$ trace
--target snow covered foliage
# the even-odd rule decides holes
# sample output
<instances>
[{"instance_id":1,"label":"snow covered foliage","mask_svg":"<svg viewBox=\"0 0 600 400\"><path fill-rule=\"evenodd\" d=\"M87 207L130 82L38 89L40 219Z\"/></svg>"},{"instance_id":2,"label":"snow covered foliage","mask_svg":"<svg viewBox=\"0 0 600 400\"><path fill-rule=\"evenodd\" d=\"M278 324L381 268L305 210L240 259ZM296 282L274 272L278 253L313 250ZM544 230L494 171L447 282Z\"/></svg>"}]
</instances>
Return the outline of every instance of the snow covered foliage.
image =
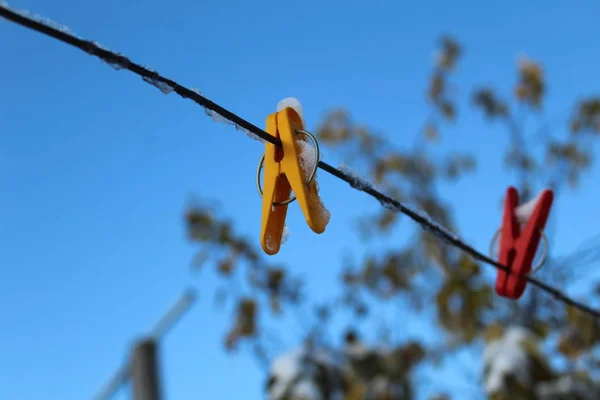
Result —
<instances>
[{"instance_id":1,"label":"snow covered foliage","mask_svg":"<svg viewBox=\"0 0 600 400\"><path fill-rule=\"evenodd\" d=\"M270 400L343 400L343 381L341 367L328 352L321 350L314 350L304 346L279 356L271 365L267 386L267 390Z\"/></svg>"},{"instance_id":2,"label":"snow covered foliage","mask_svg":"<svg viewBox=\"0 0 600 400\"><path fill-rule=\"evenodd\" d=\"M412 389L409 377L413 366L420 361L422 351L414 342L394 348L367 348L355 339L344 349L335 353L321 349L311 349L303 347L282 355L272 363L266 390L270 400L406 400L412 399Z\"/></svg>"},{"instance_id":3,"label":"snow covered foliage","mask_svg":"<svg viewBox=\"0 0 600 400\"><path fill-rule=\"evenodd\" d=\"M549 382L541 383L536 386L536 394L538 400L595 400L600 399L600 387L599 387L584 377L573 375L566 375Z\"/></svg>"},{"instance_id":4,"label":"snow covered foliage","mask_svg":"<svg viewBox=\"0 0 600 400\"><path fill-rule=\"evenodd\" d=\"M530 355L527 350L526 343L532 343L534 339L530 332L520 327L510 327L501 338L492 341L486 346L483 357L484 361L484 380L485 390L488 395L500 392L511 390L511 385L516 384L525 387L531 386L531 378L530 371L531 367Z\"/></svg>"},{"instance_id":5,"label":"snow covered foliage","mask_svg":"<svg viewBox=\"0 0 600 400\"><path fill-rule=\"evenodd\" d=\"M552 370L538 349L538 339L533 333L522 327L513 326L506 329L501 336L488 342L483 355L484 363L484 386L489 399L520 399L543 400L594 400L600 398L600 388L584 376L580 376L576 374L560 374Z\"/></svg>"}]
</instances>

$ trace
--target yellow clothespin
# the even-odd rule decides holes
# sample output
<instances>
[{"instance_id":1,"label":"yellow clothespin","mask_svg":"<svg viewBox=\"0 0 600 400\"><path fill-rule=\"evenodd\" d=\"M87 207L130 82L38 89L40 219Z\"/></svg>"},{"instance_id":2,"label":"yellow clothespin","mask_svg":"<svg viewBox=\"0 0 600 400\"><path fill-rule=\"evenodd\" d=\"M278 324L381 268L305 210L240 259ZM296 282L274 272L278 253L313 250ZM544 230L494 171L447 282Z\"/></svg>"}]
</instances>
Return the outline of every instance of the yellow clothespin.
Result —
<instances>
[{"instance_id":1,"label":"yellow clothespin","mask_svg":"<svg viewBox=\"0 0 600 400\"><path fill-rule=\"evenodd\" d=\"M268 116L266 122L266 132L281 140L282 148L268 142L265 145L265 152L259 164L257 174L257 188L262 197L262 212L261 245L266 254L272 255L276 254L280 248L284 230L288 204L297 199L308 224L313 231L319 234L324 231L329 221L329 213L325 208L319 196L316 181L316 175L319 158L319 148L315 137L303 129L303 122L301 116L292 107L287 107L282 110ZM304 148L304 136L312 141L314 148L314 165L306 165L306 161L300 159L301 153ZM260 171L264 164L264 193L261 187L260 178ZM295 196L290 198L291 190Z\"/></svg>"}]
</instances>

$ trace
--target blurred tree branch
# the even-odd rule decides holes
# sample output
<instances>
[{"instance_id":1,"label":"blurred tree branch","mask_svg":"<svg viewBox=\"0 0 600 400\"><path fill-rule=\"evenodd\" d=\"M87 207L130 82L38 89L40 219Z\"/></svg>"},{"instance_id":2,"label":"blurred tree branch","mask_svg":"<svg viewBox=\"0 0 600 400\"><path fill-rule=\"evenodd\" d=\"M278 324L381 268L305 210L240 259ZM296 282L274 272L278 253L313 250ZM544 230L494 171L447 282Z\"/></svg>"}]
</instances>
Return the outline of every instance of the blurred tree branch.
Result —
<instances>
[{"instance_id":1,"label":"blurred tree branch","mask_svg":"<svg viewBox=\"0 0 600 400\"><path fill-rule=\"evenodd\" d=\"M350 370L338 371L343 377L346 399L362 399L378 384L377 399L412 399L415 394L413 375L421 364L437 365L444 359L451 361L458 350L481 351L484 345L501 339L505 326L518 321L544 343L555 347L545 357L537 353L538 367L552 357L597 363L598 359L590 356L600 340L598 323L562 304L548 299L531 288L520 302L500 301L491 288L492 281L479 264L425 231L415 229L405 243L374 252L367 251L361 259L348 258L340 261L341 293L333 295L329 303L311 307L302 295L302 282L284 266L266 263L254 243L236 233L231 222L203 203L196 203L186 213L187 236L200 247L194 264L198 269L209 262L216 265L216 273L224 280L219 296L235 299L233 324L226 336L226 348L233 349L242 340L251 341L256 356L266 361L268 351L260 317L268 313L273 316L309 307L315 309L315 321L302 320L301 325L310 327L307 339L315 346L334 348L325 341L325 333L335 313L349 311L354 317L340 352L347 356ZM439 50L426 91L428 115L412 146L400 149L392 144L386 135L354 120L348 110L337 108L327 113L315 133L321 144L333 148L343 161L361 170L386 193L425 212L435 221L458 233L459 227L453 216L452 207L440 194L440 186L456 182L475 169L478 162L475 151L466 145L462 152L444 153L438 147L445 124L459 122L460 108L455 95L454 73L464 54L462 46L453 38L446 36L439 41ZM522 200L526 200L544 185L559 191L566 187L574 189L592 164L592 145L600 133L600 97L582 97L572 108L567 128L562 131L554 119L531 130L524 122L543 113L548 84L541 64L524 57L518 61L515 86L505 94L487 85L471 89L471 105L491 124L497 124L508 138L503 160L508 171L516 176ZM375 326L370 315L387 306L397 307L399 301L420 313L442 340L442 345L425 346L426 336L399 343L386 342L387 350L358 341L358 331L378 331L383 339L399 327L380 322ZM366 240L382 238L399 228L398 215L382 207L373 214L359 216L358 233ZM566 285L575 275L563 273L565 263L574 261L551 258L542 272L557 286ZM333 393L321 361L308 375L316 380L322 393ZM533 382L523 387L507 378L508 385L528 396L535 396L536 385L549 377L534 374ZM271 376L268 387L274 388L282 378Z\"/></svg>"}]
</instances>

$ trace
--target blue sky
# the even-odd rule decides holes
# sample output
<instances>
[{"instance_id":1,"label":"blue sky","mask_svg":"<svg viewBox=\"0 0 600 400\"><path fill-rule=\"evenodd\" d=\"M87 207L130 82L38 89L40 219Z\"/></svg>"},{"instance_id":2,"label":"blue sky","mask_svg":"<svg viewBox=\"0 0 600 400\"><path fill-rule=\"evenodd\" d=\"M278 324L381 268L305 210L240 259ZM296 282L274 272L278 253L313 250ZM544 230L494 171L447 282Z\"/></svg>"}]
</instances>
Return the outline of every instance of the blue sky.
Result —
<instances>
[{"instance_id":1,"label":"blue sky","mask_svg":"<svg viewBox=\"0 0 600 400\"><path fill-rule=\"evenodd\" d=\"M54 40L0 20L1 87L0 92L0 316L0 399L88 399L123 360L131 340L148 329L185 287L194 285L201 295L196 307L163 342L162 357L167 398L262 399L263 372L248 355L229 356L223 353L222 338L230 314L212 307L213 277L209 274L191 275L189 265L196 249L185 240L182 210L191 192L221 201L223 213L236 221L238 229L258 241L261 203L254 186L254 170L264 147L228 126L214 123L198 106L173 94L166 96L131 73L113 70L98 60ZM566 109L579 95L598 94L597 17L600 3L588 1L477 2L310 1L294 2L108 0L104 2L15 0L9 4L46 16L66 25L81 36L98 42L189 86L260 126L283 97L294 96L301 100L309 130L315 127L325 111L335 106L347 106L355 119L388 134L391 141L400 146L410 143L427 114L424 92L432 65L436 38L449 31L467 47L456 77L461 105L459 122L443 130L442 149L468 149L481 159L478 171L454 186L443 187L443 196L454 205L463 237L483 251L499 222L498 200L511 180L502 167L503 130L490 127L468 108L469 89L478 84L492 84L507 92L514 82L516 57L523 52L543 63L550 85L545 116L567 118ZM350 229L355 215L380 207L377 202L324 174L320 174L323 198L333 217L324 235L313 235L294 206L289 216L291 237L274 260L305 276L314 298L331 291L337 277L340 254L360 242ZM568 253L598 230L589 220L596 217L598 167L587 174L580 191L561 195L552 211L558 231L552 244L555 254ZM420 324L399 324L399 338L419 334ZM297 327L289 325L282 336L292 345ZM341 159L327 150L323 158L336 165ZM441 374L438 381L451 383L451 374ZM567 288L576 297L582 289Z\"/></svg>"}]
</instances>

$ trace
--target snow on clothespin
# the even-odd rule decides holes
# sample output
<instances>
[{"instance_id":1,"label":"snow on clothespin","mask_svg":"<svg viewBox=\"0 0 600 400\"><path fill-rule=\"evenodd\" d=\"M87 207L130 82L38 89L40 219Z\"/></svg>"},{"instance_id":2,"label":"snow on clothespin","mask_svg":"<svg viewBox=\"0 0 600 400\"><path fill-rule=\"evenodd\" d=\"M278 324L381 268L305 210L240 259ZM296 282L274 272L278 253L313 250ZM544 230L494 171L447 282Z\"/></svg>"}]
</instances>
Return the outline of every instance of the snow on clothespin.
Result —
<instances>
[{"instance_id":1,"label":"snow on clothespin","mask_svg":"<svg viewBox=\"0 0 600 400\"><path fill-rule=\"evenodd\" d=\"M521 297L527 285L527 276L531 271L534 258L548 218L553 200L553 192L549 189L545 189L533 200L519 206L519 197L517 189L513 187L509 187L506 193L503 222L501 229L499 256L499 263L507 267L510 273L499 268L495 286L496 293L501 296L513 299L517 299Z\"/></svg>"},{"instance_id":2,"label":"snow on clothespin","mask_svg":"<svg viewBox=\"0 0 600 400\"><path fill-rule=\"evenodd\" d=\"M319 149L317 139L309 132L304 130L301 105L296 98L286 98L278 103L277 112L268 116L266 123L266 132L281 140L282 144L281 149L267 141L265 145L265 152L259 164L257 174L257 188L263 199L262 206L261 245L266 254L272 255L278 252L284 238L285 222L288 204L297 199L308 224L313 231L319 234L324 232L330 218L330 214L323 204L320 198L316 177L319 159ZM260 179L260 172L264 165L264 193ZM312 141L313 147L306 141L305 137ZM289 197L293 190L294 197Z\"/></svg>"},{"instance_id":3,"label":"snow on clothespin","mask_svg":"<svg viewBox=\"0 0 600 400\"><path fill-rule=\"evenodd\" d=\"M530 218L544 191L540 191L540 192L537 196L530 200L525 203L521 204L517 207L516 206L515 212L517 219L521 224L525 224Z\"/></svg>"},{"instance_id":4,"label":"snow on clothespin","mask_svg":"<svg viewBox=\"0 0 600 400\"><path fill-rule=\"evenodd\" d=\"M293 97L287 97L289 98L285 98L278 102L277 107L277 112L281 111L288 107L294 109L297 113L302 121L302 122L304 126L303 110L302 106L298 99L297 99Z\"/></svg>"}]
</instances>

